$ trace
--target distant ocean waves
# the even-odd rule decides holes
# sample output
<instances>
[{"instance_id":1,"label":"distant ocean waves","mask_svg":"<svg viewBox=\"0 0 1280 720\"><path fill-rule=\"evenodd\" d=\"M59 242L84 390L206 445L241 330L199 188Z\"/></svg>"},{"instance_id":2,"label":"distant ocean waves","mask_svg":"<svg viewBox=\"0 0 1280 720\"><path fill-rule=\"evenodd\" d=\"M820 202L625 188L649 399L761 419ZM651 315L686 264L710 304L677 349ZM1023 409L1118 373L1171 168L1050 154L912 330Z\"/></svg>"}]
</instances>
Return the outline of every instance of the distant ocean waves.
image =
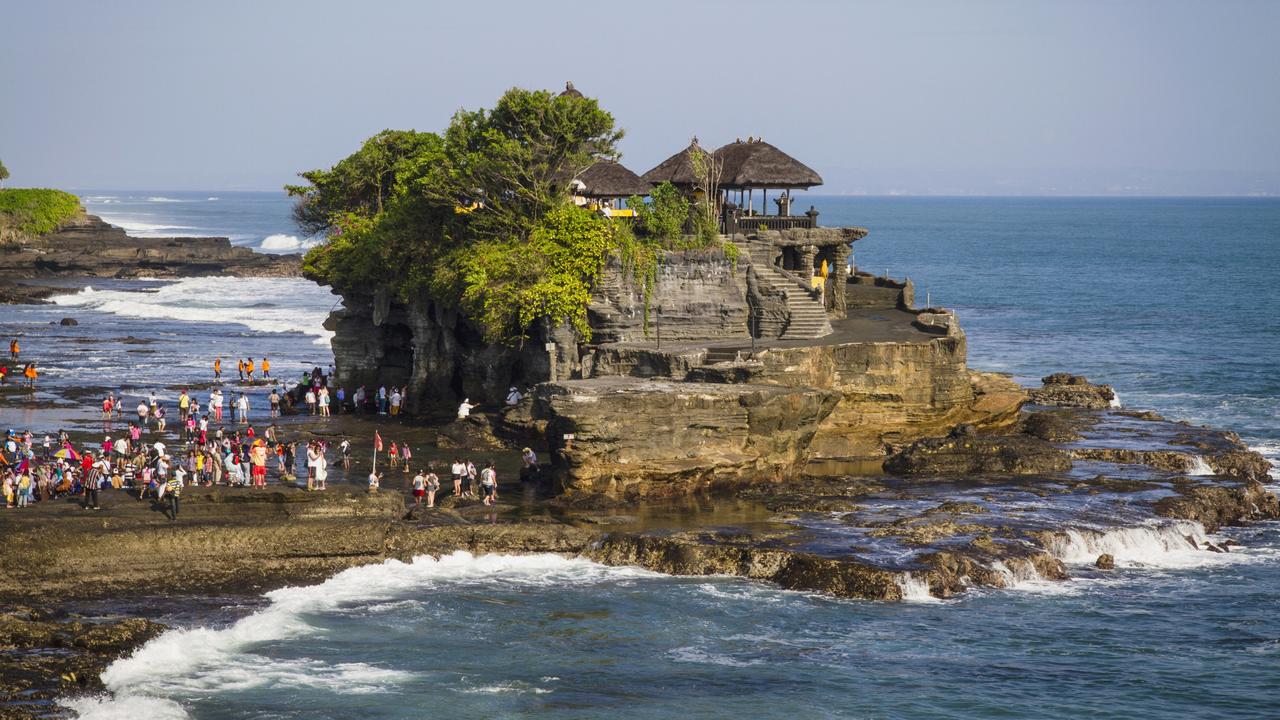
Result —
<instances>
[{"instance_id":1,"label":"distant ocean waves","mask_svg":"<svg viewBox=\"0 0 1280 720\"><path fill-rule=\"evenodd\" d=\"M195 323L225 323L242 325L254 331L276 333L299 333L315 337L314 344L328 346L333 334L322 326L335 299L328 291L307 280L288 278L251 278L205 277L142 284L140 288L101 290L87 287L73 294L54 297L53 301L60 306L84 308L124 317L174 320Z\"/></svg>"},{"instance_id":2,"label":"distant ocean waves","mask_svg":"<svg viewBox=\"0 0 1280 720\"><path fill-rule=\"evenodd\" d=\"M319 241L315 239L299 240L298 236L282 234L272 234L264 239L259 247L265 251L278 251L301 250L309 249L318 245Z\"/></svg>"},{"instance_id":3,"label":"distant ocean waves","mask_svg":"<svg viewBox=\"0 0 1280 720\"><path fill-rule=\"evenodd\" d=\"M166 191L159 193L129 193L118 190L82 194L81 199L87 210L136 237L228 237L233 244L268 253L302 252L318 244L317 239L298 236L289 232L295 225L291 215L293 200L283 193L253 192L231 192L212 194L208 192Z\"/></svg>"}]
</instances>

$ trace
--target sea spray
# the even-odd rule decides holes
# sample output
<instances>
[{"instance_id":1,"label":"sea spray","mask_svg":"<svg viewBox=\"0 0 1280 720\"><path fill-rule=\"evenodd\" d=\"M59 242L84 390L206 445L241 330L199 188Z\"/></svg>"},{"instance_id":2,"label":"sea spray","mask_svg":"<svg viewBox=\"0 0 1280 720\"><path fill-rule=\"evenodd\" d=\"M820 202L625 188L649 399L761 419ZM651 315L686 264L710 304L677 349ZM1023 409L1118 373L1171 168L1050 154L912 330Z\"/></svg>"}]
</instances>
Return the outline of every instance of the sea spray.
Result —
<instances>
[{"instance_id":1,"label":"sea spray","mask_svg":"<svg viewBox=\"0 0 1280 720\"><path fill-rule=\"evenodd\" d=\"M1177 520L1131 527L1115 528L1103 530L1081 529L1069 529L1053 533L1047 543L1047 550L1066 564L1093 564L1100 555L1108 554L1114 557L1117 566L1163 568L1191 568L1221 562L1221 554L1206 550L1209 539L1202 524L1192 521Z\"/></svg>"},{"instance_id":2,"label":"sea spray","mask_svg":"<svg viewBox=\"0 0 1280 720\"><path fill-rule=\"evenodd\" d=\"M931 596L929 583L926 577L917 575L911 572L902 572L894 578L901 591L903 602L915 602L919 603L938 602L938 598Z\"/></svg>"},{"instance_id":3,"label":"sea spray","mask_svg":"<svg viewBox=\"0 0 1280 720\"><path fill-rule=\"evenodd\" d=\"M1203 457L1199 455L1191 456L1187 473L1192 476L1210 476L1215 475L1215 471Z\"/></svg>"}]
</instances>

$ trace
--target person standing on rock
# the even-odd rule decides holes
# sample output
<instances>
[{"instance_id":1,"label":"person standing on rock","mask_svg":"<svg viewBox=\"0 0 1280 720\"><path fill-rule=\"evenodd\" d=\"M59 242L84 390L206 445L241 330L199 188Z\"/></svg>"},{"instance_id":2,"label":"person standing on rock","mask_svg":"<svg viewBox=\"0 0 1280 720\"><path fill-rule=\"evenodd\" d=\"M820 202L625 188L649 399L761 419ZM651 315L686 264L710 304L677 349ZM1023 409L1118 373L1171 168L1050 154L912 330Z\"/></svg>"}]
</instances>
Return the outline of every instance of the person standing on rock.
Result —
<instances>
[{"instance_id":1,"label":"person standing on rock","mask_svg":"<svg viewBox=\"0 0 1280 720\"><path fill-rule=\"evenodd\" d=\"M267 357L262 358L261 367L264 380L270 378L270 363Z\"/></svg>"},{"instance_id":2,"label":"person standing on rock","mask_svg":"<svg viewBox=\"0 0 1280 720\"><path fill-rule=\"evenodd\" d=\"M237 405L240 417L239 418L239 423L248 425L249 420L249 402L246 394L242 392L237 402Z\"/></svg>"},{"instance_id":3,"label":"person standing on rock","mask_svg":"<svg viewBox=\"0 0 1280 720\"><path fill-rule=\"evenodd\" d=\"M339 446L342 464L344 471L350 469L351 451L351 442L344 436Z\"/></svg>"},{"instance_id":4,"label":"person standing on rock","mask_svg":"<svg viewBox=\"0 0 1280 720\"><path fill-rule=\"evenodd\" d=\"M276 418L280 416L280 402L281 398L277 389L273 387L271 392L268 397L270 408L269 416L272 418Z\"/></svg>"},{"instance_id":5,"label":"person standing on rock","mask_svg":"<svg viewBox=\"0 0 1280 720\"><path fill-rule=\"evenodd\" d=\"M255 381L253 375L255 371L255 364L253 358L248 358L246 362L245 369L248 381L251 383Z\"/></svg>"},{"instance_id":6,"label":"person standing on rock","mask_svg":"<svg viewBox=\"0 0 1280 720\"><path fill-rule=\"evenodd\" d=\"M493 460L489 460L480 474L480 482L483 495L483 503L488 506L496 504L497 500L497 491L496 472Z\"/></svg>"},{"instance_id":7,"label":"person standing on rock","mask_svg":"<svg viewBox=\"0 0 1280 720\"><path fill-rule=\"evenodd\" d=\"M11 339L9 347L11 361L16 363L19 358L21 348L19 342L16 337Z\"/></svg>"},{"instance_id":8,"label":"person standing on rock","mask_svg":"<svg viewBox=\"0 0 1280 720\"><path fill-rule=\"evenodd\" d=\"M466 472L466 467L456 455L450 468L453 485L453 495L456 497L462 497L462 482Z\"/></svg>"},{"instance_id":9,"label":"person standing on rock","mask_svg":"<svg viewBox=\"0 0 1280 720\"><path fill-rule=\"evenodd\" d=\"M176 522L179 511L179 500L183 485L183 478L176 472L164 482L164 494L168 500L168 512L171 522Z\"/></svg>"},{"instance_id":10,"label":"person standing on rock","mask_svg":"<svg viewBox=\"0 0 1280 720\"><path fill-rule=\"evenodd\" d=\"M222 365L220 357L216 357L213 364L214 376L214 380L219 383L222 381L221 374Z\"/></svg>"},{"instance_id":11,"label":"person standing on rock","mask_svg":"<svg viewBox=\"0 0 1280 720\"><path fill-rule=\"evenodd\" d=\"M397 388L393 388L390 395L389 401L390 415L395 418L399 414L402 402L402 396L400 390Z\"/></svg>"},{"instance_id":12,"label":"person standing on rock","mask_svg":"<svg viewBox=\"0 0 1280 720\"><path fill-rule=\"evenodd\" d=\"M309 415L315 415L317 410L317 396L314 390L310 388L308 388L305 395L305 401L307 405Z\"/></svg>"},{"instance_id":13,"label":"person standing on rock","mask_svg":"<svg viewBox=\"0 0 1280 720\"><path fill-rule=\"evenodd\" d=\"M401 447L401 458L405 474L410 473L410 466L412 455L410 448L407 442L404 442Z\"/></svg>"},{"instance_id":14,"label":"person standing on rock","mask_svg":"<svg viewBox=\"0 0 1280 720\"><path fill-rule=\"evenodd\" d=\"M414 507L420 507L426 494L426 478L420 470L412 479L412 494L414 498Z\"/></svg>"},{"instance_id":15,"label":"person standing on rock","mask_svg":"<svg viewBox=\"0 0 1280 720\"><path fill-rule=\"evenodd\" d=\"M243 382L245 379L245 361L241 358L237 358L237 364L240 382Z\"/></svg>"},{"instance_id":16,"label":"person standing on rock","mask_svg":"<svg viewBox=\"0 0 1280 720\"><path fill-rule=\"evenodd\" d=\"M457 420L465 420L470 414L472 410L478 406L478 404L471 404L469 398L465 398L459 406L457 412Z\"/></svg>"},{"instance_id":17,"label":"person standing on rock","mask_svg":"<svg viewBox=\"0 0 1280 720\"><path fill-rule=\"evenodd\" d=\"M434 508L435 498L440 486L440 481L438 476L435 472L434 465L429 465L425 478L427 494L427 508Z\"/></svg>"}]
</instances>

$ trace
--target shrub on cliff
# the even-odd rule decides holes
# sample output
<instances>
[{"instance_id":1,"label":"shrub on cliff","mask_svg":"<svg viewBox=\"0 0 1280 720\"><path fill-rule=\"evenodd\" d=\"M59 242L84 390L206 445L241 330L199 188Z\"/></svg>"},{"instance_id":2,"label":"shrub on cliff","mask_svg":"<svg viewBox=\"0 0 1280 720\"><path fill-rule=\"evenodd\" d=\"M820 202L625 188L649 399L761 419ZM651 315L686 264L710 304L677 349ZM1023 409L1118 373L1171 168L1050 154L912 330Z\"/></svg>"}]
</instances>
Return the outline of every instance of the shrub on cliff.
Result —
<instances>
[{"instance_id":1,"label":"shrub on cliff","mask_svg":"<svg viewBox=\"0 0 1280 720\"><path fill-rule=\"evenodd\" d=\"M80 212L80 203L76 196L56 189L17 188L0 190L0 237L7 238L45 234L53 231Z\"/></svg>"},{"instance_id":2,"label":"shrub on cliff","mask_svg":"<svg viewBox=\"0 0 1280 720\"><path fill-rule=\"evenodd\" d=\"M491 341L521 341L539 319L555 326L567 321L587 337L586 310L591 284L607 253L616 245L614 225L569 203L569 180L598 159L616 157L615 145L622 135L611 117L591 98L516 89L506 92L492 110L459 111L443 134L385 131L366 142L358 151L329 169L301 173L310 185L288 186L288 191L300 199L294 214L304 232L320 231L328 241L309 252L304 261L305 276L341 290L366 292L389 285L404 301L424 294L443 304L460 306Z\"/></svg>"}]
</instances>

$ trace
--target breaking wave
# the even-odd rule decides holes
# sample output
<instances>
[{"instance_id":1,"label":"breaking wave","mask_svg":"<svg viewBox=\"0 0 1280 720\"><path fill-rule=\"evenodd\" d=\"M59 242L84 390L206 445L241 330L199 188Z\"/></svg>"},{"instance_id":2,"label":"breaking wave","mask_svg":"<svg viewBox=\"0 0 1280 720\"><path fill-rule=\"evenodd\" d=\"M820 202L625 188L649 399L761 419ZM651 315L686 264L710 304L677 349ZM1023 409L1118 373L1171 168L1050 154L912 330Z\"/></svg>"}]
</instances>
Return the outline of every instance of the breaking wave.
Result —
<instances>
[{"instance_id":1,"label":"breaking wave","mask_svg":"<svg viewBox=\"0 0 1280 720\"><path fill-rule=\"evenodd\" d=\"M272 234L264 239L260 245L260 249L273 251L307 249L314 247L319 244L318 241L313 239L301 240L296 236L283 234Z\"/></svg>"},{"instance_id":2,"label":"breaking wave","mask_svg":"<svg viewBox=\"0 0 1280 720\"><path fill-rule=\"evenodd\" d=\"M208 322L237 324L258 332L283 333L300 333L316 337L315 344L328 345L334 333L322 327L333 299L328 292L307 281L288 278L255 278L206 277L184 279L159 285L153 293L118 290L97 290L87 287L74 294L53 297L53 301L60 306L85 308L118 316L203 323Z\"/></svg>"},{"instance_id":3,"label":"breaking wave","mask_svg":"<svg viewBox=\"0 0 1280 720\"><path fill-rule=\"evenodd\" d=\"M254 651L264 643L318 634L320 630L307 622L308 615L364 607L449 584L552 587L622 581L659 575L635 568L612 567L581 559L571 559L549 554L523 556L489 555L477 557L461 551L438 559L422 555L407 563L396 560L346 570L315 586L283 588L266 594L271 605L222 629L202 628L172 630L145 644L129 657L114 662L101 676L112 697L63 701L87 720L144 717L180 718L188 716L173 699L219 690L320 688L343 693L378 693L421 680L411 673L364 663L329 663L312 659L283 659ZM474 692L545 692L543 688L496 685L473 688Z\"/></svg>"}]
</instances>

